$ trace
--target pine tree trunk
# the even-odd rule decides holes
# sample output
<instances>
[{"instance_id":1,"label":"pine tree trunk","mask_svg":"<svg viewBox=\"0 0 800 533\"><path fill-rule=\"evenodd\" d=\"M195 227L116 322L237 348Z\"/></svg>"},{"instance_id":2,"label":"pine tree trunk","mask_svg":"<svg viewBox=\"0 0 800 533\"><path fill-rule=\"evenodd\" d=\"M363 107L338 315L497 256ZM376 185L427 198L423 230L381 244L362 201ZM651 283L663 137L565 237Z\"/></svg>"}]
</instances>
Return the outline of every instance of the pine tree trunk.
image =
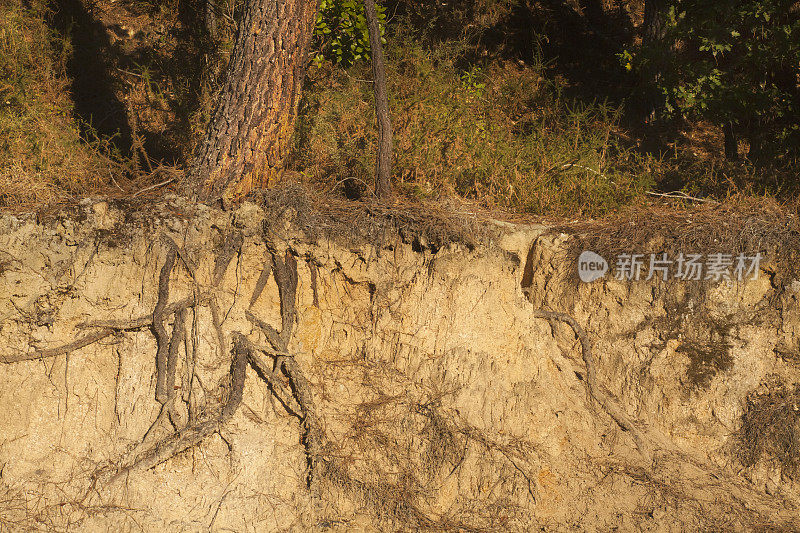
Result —
<instances>
[{"instance_id":1,"label":"pine tree trunk","mask_svg":"<svg viewBox=\"0 0 800 533\"><path fill-rule=\"evenodd\" d=\"M377 197L385 199L392 196L392 191L390 178L393 148L393 134L389 111L384 60L378 19L374 0L365 0L365 16L367 24L370 44L375 100L379 137L377 159L376 163L375 192Z\"/></svg>"},{"instance_id":2,"label":"pine tree trunk","mask_svg":"<svg viewBox=\"0 0 800 533\"><path fill-rule=\"evenodd\" d=\"M204 140L189 174L190 188L201 201L240 197L255 188L272 184L280 177L292 134L319 0L248 0L243 11L227 72L227 76Z\"/></svg>"}]
</instances>

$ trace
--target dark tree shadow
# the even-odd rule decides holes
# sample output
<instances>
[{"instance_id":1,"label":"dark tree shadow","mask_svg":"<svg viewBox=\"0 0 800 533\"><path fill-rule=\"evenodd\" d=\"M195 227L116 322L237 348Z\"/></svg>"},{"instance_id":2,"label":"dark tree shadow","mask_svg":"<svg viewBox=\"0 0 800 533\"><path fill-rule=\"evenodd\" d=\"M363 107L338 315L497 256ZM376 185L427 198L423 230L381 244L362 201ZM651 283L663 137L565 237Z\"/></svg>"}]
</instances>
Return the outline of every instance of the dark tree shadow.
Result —
<instances>
[{"instance_id":1,"label":"dark tree shadow","mask_svg":"<svg viewBox=\"0 0 800 533\"><path fill-rule=\"evenodd\" d=\"M517 60L532 66L544 65L547 71L565 81L566 95L586 102L605 101L620 103L629 93L634 80L620 64L617 55L632 41L635 31L629 16L621 6L613 11L604 11L601 0L580 0L580 12L563 0L516 0L493 26L477 28L474 22L480 14L475 0L463 0L459 2L415 2L411 0L395 0L387 3L387 12L400 14L411 18L412 23L429 46L435 47L445 42L466 39L467 44L457 66L464 69L492 58Z\"/></svg>"},{"instance_id":2,"label":"dark tree shadow","mask_svg":"<svg viewBox=\"0 0 800 533\"><path fill-rule=\"evenodd\" d=\"M634 35L634 29L628 15L622 10L606 13L598 1L581 0L583 14L562 0L517 2L508 19L502 26L492 28L499 38L505 36L506 48L505 53L510 57L534 64L543 63L552 75L558 76L565 81L564 87L566 95L587 103L603 100L618 106L630 93L634 80L620 64L617 56L631 41Z\"/></svg>"},{"instance_id":3,"label":"dark tree shadow","mask_svg":"<svg viewBox=\"0 0 800 533\"><path fill-rule=\"evenodd\" d=\"M80 0L52 0L49 5L53 15L50 19L51 27L71 42L72 53L67 63L68 75L72 81L70 90L74 105L74 115L78 122L82 136L88 140L96 135L101 138L110 139L111 144L122 154L129 154L132 146L132 137L125 106L116 96L114 79L109 75L111 42L103 26L92 14Z\"/></svg>"},{"instance_id":4,"label":"dark tree shadow","mask_svg":"<svg viewBox=\"0 0 800 533\"><path fill-rule=\"evenodd\" d=\"M203 85L216 44L206 30L202 0L180 0L175 3L177 23L167 28L169 46L164 46L161 40L149 38L140 39L122 38L112 41L100 17L92 11L92 0L50 0L49 6L53 14L48 21L52 28L70 42L72 52L67 64L67 74L71 80L70 92L74 102L74 114L84 138L91 139L95 136L109 140L113 150L124 156L134 156L144 168L150 164L180 165L185 162L187 147L192 145L192 119L202 105ZM160 111L162 103L136 101L131 111L134 116L130 118L125 104L117 96L123 83L120 72L135 72L145 67L154 86L169 86L174 90L162 92L171 115L159 128L149 128L137 119L139 109L151 105ZM162 6L158 0L118 0L118 4L133 15L156 14ZM142 152L146 153L149 161L145 162Z\"/></svg>"},{"instance_id":5,"label":"dark tree shadow","mask_svg":"<svg viewBox=\"0 0 800 533\"><path fill-rule=\"evenodd\" d=\"M140 66L147 66L154 82L167 84L175 91L166 97L168 108L175 116L166 123L164 129L159 131L144 130L137 132L141 137L143 146L148 156L157 161L172 165L184 164L185 148L191 145L192 119L201 106L204 92L204 84L208 78L212 63L217 55L215 42L206 29L204 9L205 3L201 0L181 0L176 4L178 24L169 29L169 40L174 43L174 47L165 48L148 40L131 51L118 50L116 60L123 70L135 70ZM158 1L148 7L154 12L158 7Z\"/></svg>"}]
</instances>

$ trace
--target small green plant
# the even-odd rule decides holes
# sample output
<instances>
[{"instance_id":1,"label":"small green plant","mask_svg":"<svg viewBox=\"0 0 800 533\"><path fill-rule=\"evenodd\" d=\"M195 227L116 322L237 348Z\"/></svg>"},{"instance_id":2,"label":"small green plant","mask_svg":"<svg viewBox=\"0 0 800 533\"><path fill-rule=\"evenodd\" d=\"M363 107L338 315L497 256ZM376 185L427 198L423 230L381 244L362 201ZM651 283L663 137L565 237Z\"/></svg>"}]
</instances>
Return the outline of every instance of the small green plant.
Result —
<instances>
[{"instance_id":1,"label":"small green plant","mask_svg":"<svg viewBox=\"0 0 800 533\"><path fill-rule=\"evenodd\" d=\"M369 57L370 49L368 31L365 18L363 0L321 0L319 12L317 18L315 34L319 44L319 52L315 55L314 60L317 66L326 60L346 67ZM379 24L383 36L386 18L385 9L381 4L376 5Z\"/></svg>"},{"instance_id":2,"label":"small green plant","mask_svg":"<svg viewBox=\"0 0 800 533\"><path fill-rule=\"evenodd\" d=\"M485 75L482 68L474 65L472 68L466 71L462 72L460 78L463 86L471 96L478 98L482 97L486 86L485 79Z\"/></svg>"}]
</instances>

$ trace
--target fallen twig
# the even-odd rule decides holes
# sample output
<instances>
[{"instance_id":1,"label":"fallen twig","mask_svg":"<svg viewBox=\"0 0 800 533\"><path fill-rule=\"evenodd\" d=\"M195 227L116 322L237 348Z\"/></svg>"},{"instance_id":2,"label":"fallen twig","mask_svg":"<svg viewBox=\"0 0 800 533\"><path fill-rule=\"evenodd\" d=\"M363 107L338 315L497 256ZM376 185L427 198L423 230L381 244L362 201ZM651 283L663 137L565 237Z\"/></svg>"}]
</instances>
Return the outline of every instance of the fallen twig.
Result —
<instances>
[{"instance_id":1,"label":"fallen twig","mask_svg":"<svg viewBox=\"0 0 800 533\"><path fill-rule=\"evenodd\" d=\"M169 184L173 182L177 178L171 178L161 182L141 189L132 195L131 197L134 198L141 194L149 191Z\"/></svg>"},{"instance_id":2,"label":"fallen twig","mask_svg":"<svg viewBox=\"0 0 800 533\"><path fill-rule=\"evenodd\" d=\"M646 194L653 196L671 199L678 199L698 202L705 203L707 202L716 204L719 203L712 199L694 197L680 191L675 191L664 193L653 191L646 191Z\"/></svg>"}]
</instances>

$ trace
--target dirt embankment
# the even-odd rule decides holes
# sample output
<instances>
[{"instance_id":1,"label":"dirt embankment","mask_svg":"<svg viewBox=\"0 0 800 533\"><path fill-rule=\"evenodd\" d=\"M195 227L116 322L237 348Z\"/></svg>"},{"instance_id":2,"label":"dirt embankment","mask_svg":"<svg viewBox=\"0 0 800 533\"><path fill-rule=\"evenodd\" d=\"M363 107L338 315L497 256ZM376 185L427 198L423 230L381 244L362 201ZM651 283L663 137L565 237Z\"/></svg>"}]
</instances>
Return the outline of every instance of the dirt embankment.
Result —
<instances>
[{"instance_id":1,"label":"dirt embankment","mask_svg":"<svg viewBox=\"0 0 800 533\"><path fill-rule=\"evenodd\" d=\"M573 237L549 232L543 227L491 223L472 243L440 242L388 225L368 239L312 232L288 212L278 219L251 203L229 213L188 205L175 198L140 213L98 200L43 222L4 216L0 227L0 530L372 530L676 529L800 529L798 347L798 282L777 283L768 263L757 281L710 286L605 280L587 284L576 282L568 248Z\"/></svg>"}]
</instances>

